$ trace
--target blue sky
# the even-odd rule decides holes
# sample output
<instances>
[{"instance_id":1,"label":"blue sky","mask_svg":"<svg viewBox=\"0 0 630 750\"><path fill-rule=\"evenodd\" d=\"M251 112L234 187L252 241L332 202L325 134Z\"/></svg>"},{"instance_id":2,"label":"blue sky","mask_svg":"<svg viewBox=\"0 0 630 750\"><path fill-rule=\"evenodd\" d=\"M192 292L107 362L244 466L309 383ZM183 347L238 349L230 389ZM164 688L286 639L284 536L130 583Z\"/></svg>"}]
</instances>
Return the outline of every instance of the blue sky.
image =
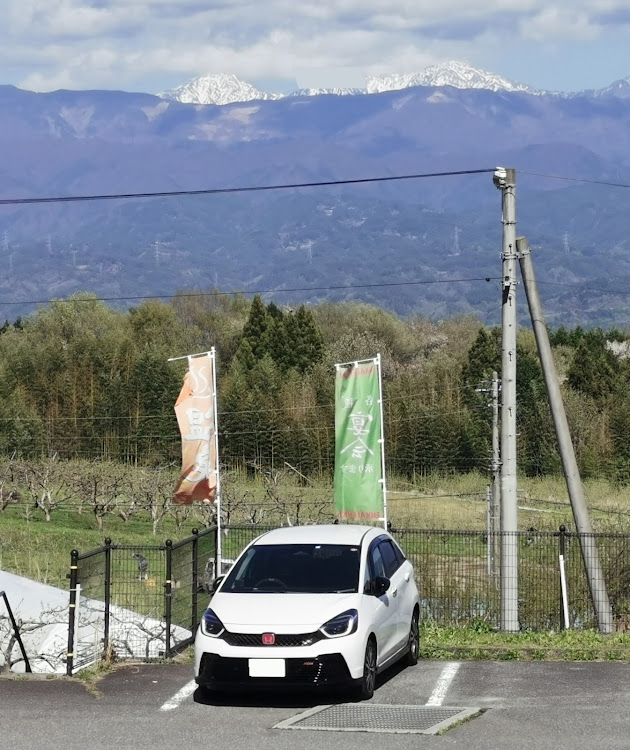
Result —
<instances>
[{"instance_id":1,"label":"blue sky","mask_svg":"<svg viewBox=\"0 0 630 750\"><path fill-rule=\"evenodd\" d=\"M389 72L409 73L453 58L539 88L565 90L601 87L630 74L630 0L461 0L168 0L0 0L0 81L33 90L104 88L154 92L175 86L199 74L228 72L256 84L279 90L302 86L361 85L367 75Z\"/></svg>"}]
</instances>

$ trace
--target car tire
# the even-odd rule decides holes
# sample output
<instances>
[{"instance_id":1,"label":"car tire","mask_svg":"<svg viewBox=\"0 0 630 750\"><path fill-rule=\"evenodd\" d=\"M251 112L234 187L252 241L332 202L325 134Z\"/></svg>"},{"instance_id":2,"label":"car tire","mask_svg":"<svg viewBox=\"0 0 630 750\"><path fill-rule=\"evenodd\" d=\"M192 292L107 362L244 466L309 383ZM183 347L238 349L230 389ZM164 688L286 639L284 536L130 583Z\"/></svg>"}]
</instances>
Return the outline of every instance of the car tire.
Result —
<instances>
[{"instance_id":1,"label":"car tire","mask_svg":"<svg viewBox=\"0 0 630 750\"><path fill-rule=\"evenodd\" d=\"M408 649L406 657L406 666L414 666L418 663L419 655L419 615L417 610L415 610L412 617L408 639Z\"/></svg>"},{"instance_id":2,"label":"car tire","mask_svg":"<svg viewBox=\"0 0 630 750\"><path fill-rule=\"evenodd\" d=\"M376 686L377 660L377 646L374 638L370 637L367 642L364 660L363 676L359 679L356 691L356 698L358 701L367 700L373 697Z\"/></svg>"}]
</instances>

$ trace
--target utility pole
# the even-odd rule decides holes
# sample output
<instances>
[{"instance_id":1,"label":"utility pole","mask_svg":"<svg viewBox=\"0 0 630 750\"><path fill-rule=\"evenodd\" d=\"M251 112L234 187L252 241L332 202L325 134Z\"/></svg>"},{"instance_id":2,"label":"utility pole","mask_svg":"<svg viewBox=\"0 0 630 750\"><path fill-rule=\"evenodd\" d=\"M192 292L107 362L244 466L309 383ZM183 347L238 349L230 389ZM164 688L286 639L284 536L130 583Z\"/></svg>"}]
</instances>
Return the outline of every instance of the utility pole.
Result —
<instances>
[{"instance_id":1,"label":"utility pole","mask_svg":"<svg viewBox=\"0 0 630 750\"><path fill-rule=\"evenodd\" d=\"M516 240L522 276L542 367L568 491L570 498L574 519L579 537L582 555L592 600L600 632L607 634L613 631L612 614L609 599L589 516L583 492L583 488L575 455L551 350L543 311L534 272L530 249L525 237L521 237Z\"/></svg>"},{"instance_id":2,"label":"utility pole","mask_svg":"<svg viewBox=\"0 0 630 750\"><path fill-rule=\"evenodd\" d=\"M517 333L516 300L516 211L515 190L516 174L514 169L496 168L493 181L502 194L502 361L501 378L502 382L501 415L501 513L501 629L508 632L519 632L518 597L518 546L516 429L516 355Z\"/></svg>"},{"instance_id":3,"label":"utility pole","mask_svg":"<svg viewBox=\"0 0 630 750\"><path fill-rule=\"evenodd\" d=\"M500 474L501 467L500 450L499 423L499 380L498 375L496 371L492 372L491 392L492 424L492 459L491 470L492 474L491 515L491 541L493 552L493 558L494 563L492 573L496 573L496 562L499 556L501 491Z\"/></svg>"}]
</instances>

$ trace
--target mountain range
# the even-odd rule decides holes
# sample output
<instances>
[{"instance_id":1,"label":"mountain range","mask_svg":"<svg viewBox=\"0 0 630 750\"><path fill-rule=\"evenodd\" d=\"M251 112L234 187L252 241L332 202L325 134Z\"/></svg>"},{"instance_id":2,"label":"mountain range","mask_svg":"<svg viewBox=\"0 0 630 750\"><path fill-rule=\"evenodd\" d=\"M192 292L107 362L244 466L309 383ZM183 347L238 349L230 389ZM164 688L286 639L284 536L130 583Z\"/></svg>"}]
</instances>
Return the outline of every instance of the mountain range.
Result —
<instances>
[{"instance_id":1,"label":"mountain range","mask_svg":"<svg viewBox=\"0 0 630 750\"><path fill-rule=\"evenodd\" d=\"M452 61L442 64L429 66L422 72L403 74L386 74L368 77L363 88L302 88L287 94L263 91L231 74L211 74L197 77L173 89L161 92L157 95L163 98L184 103L222 105L257 100L275 100L289 96L307 96L330 95L340 96L373 94L419 86L428 87L452 87L460 89L481 89L493 91L524 92L536 95L556 96L564 98L617 96L622 98L630 97L630 76L601 89L575 92L559 92L539 90L525 84L515 82L493 73L470 66L458 61Z\"/></svg>"},{"instance_id":2,"label":"mountain range","mask_svg":"<svg viewBox=\"0 0 630 750\"><path fill-rule=\"evenodd\" d=\"M623 185L630 184L630 103L627 80L601 91L570 95L476 86L416 85L393 89L404 79L390 78L386 92L350 95L288 96L211 106L188 104L147 94L110 91L60 91L40 94L0 85L0 199L161 192L262 186L487 169L485 173L313 188L205 195L0 206L0 316L10 318L31 312L39 301L87 289L122 305L137 304L131 297L174 294L178 290L283 290L272 296L279 303L328 299L364 299L400 312L440 318L457 313L474 314L489 323L500 320L501 197L492 184L492 169L499 164L517 169L517 231L530 239L549 323L630 326L626 292L630 285L630 221Z\"/></svg>"}]
</instances>

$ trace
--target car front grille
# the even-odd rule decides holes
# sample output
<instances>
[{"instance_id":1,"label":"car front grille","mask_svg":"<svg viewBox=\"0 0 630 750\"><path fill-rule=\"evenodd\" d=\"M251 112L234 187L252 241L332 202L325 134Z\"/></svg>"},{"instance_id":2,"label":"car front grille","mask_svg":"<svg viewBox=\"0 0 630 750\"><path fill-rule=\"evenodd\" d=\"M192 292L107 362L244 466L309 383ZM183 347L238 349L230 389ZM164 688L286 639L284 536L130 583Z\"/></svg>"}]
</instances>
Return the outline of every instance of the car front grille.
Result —
<instances>
[{"instance_id":1,"label":"car front grille","mask_svg":"<svg viewBox=\"0 0 630 750\"><path fill-rule=\"evenodd\" d=\"M312 645L323 638L322 634L318 631L313 633L291 634L275 634L275 642L270 645L263 644L263 634L256 634L234 633L228 631L224 631L222 638L228 645L238 647L263 647L267 648L282 647L303 647Z\"/></svg>"},{"instance_id":2,"label":"car front grille","mask_svg":"<svg viewBox=\"0 0 630 750\"><path fill-rule=\"evenodd\" d=\"M240 658L226 658L213 654L203 653L197 683L207 685L218 684L248 684L252 685L261 684L280 687L291 685L301 686L334 685L350 681L350 674L342 654L335 654L323 655L313 659L286 659L286 678L249 678L248 659Z\"/></svg>"}]
</instances>

